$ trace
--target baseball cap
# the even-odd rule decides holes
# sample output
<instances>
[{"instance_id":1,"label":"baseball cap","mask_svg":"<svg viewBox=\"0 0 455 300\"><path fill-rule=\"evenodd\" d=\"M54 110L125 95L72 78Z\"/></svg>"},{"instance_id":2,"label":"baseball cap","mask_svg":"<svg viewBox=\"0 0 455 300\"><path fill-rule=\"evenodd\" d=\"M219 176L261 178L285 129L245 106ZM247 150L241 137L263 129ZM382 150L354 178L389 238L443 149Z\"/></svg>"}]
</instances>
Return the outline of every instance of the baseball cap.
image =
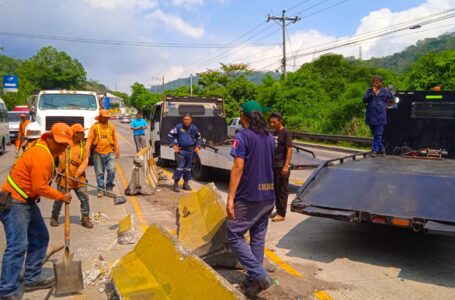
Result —
<instances>
[{"instance_id":1,"label":"baseball cap","mask_svg":"<svg viewBox=\"0 0 455 300\"><path fill-rule=\"evenodd\" d=\"M23 113L21 114L20 115L21 118L25 118L28 116L24 113Z\"/></svg>"},{"instance_id":2,"label":"baseball cap","mask_svg":"<svg viewBox=\"0 0 455 300\"><path fill-rule=\"evenodd\" d=\"M253 111L257 111L261 112L263 111L262 108L259 103L253 100L248 100L242 104L241 107L241 112L242 110L245 114L249 114Z\"/></svg>"},{"instance_id":3,"label":"baseball cap","mask_svg":"<svg viewBox=\"0 0 455 300\"><path fill-rule=\"evenodd\" d=\"M110 111L105 109L101 109L103 110L100 110L99 116L98 116L94 119L99 120L100 117L104 117L109 118L111 117Z\"/></svg>"},{"instance_id":4,"label":"baseball cap","mask_svg":"<svg viewBox=\"0 0 455 300\"><path fill-rule=\"evenodd\" d=\"M51 132L53 136L55 141L58 143L64 143L70 145L72 145L72 137L73 133L71 127L64 123L55 123L51 128L50 132Z\"/></svg>"},{"instance_id":5,"label":"baseball cap","mask_svg":"<svg viewBox=\"0 0 455 300\"><path fill-rule=\"evenodd\" d=\"M86 129L80 124L78 123L71 125L71 129L73 133L74 134L78 132L85 132Z\"/></svg>"}]
</instances>

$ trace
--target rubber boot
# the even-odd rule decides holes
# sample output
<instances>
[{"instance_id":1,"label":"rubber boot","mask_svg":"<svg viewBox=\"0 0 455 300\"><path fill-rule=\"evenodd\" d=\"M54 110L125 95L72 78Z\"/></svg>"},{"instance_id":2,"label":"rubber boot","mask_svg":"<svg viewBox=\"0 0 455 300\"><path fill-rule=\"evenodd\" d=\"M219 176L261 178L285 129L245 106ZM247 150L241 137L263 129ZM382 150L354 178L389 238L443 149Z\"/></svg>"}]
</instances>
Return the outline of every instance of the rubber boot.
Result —
<instances>
[{"instance_id":1,"label":"rubber boot","mask_svg":"<svg viewBox=\"0 0 455 300\"><path fill-rule=\"evenodd\" d=\"M189 186L188 182L184 182L182 189L187 191L191 191L192 189L190 185Z\"/></svg>"}]
</instances>

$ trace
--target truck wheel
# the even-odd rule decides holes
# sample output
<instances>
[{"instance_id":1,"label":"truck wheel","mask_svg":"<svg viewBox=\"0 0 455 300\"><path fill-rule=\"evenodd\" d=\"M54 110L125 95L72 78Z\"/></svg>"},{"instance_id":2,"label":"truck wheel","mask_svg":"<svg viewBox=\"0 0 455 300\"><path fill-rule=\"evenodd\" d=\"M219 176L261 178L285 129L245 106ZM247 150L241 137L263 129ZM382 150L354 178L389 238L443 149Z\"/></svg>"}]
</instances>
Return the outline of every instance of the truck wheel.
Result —
<instances>
[{"instance_id":1,"label":"truck wheel","mask_svg":"<svg viewBox=\"0 0 455 300\"><path fill-rule=\"evenodd\" d=\"M202 165L199 156L196 154L194 154L192 165L192 174L193 178L194 178L201 181L207 181L209 178L210 174L210 168Z\"/></svg>"}]
</instances>

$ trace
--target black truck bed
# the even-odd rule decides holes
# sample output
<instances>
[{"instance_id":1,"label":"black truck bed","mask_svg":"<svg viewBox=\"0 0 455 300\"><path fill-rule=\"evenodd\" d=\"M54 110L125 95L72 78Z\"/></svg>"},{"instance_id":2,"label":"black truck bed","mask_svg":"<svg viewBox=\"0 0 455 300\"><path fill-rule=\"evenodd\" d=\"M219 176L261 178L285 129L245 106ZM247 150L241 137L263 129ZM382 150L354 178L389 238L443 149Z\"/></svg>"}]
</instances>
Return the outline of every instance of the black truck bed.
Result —
<instances>
[{"instance_id":1,"label":"black truck bed","mask_svg":"<svg viewBox=\"0 0 455 300\"><path fill-rule=\"evenodd\" d=\"M360 212L375 215L390 216L409 219L421 219L424 223L428 221L435 221L455 223L455 160L451 159L438 161L411 159L395 156L356 159L333 165L326 163L316 170L309 179L299 190L296 198L290 207L293 211L305 213L311 215L324 215L324 211L336 210L340 219L349 219Z\"/></svg>"}]
</instances>

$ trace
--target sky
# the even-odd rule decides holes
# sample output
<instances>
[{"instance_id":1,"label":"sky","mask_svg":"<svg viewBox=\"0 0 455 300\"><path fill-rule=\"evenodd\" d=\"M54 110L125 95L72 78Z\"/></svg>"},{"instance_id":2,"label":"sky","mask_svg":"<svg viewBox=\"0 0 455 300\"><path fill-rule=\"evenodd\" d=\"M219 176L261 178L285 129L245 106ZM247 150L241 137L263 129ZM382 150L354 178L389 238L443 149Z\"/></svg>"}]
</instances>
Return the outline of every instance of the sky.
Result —
<instances>
[{"instance_id":1,"label":"sky","mask_svg":"<svg viewBox=\"0 0 455 300\"><path fill-rule=\"evenodd\" d=\"M282 51L282 40L281 27L273 21L267 22L267 16L280 16L283 9L290 18L297 16L302 19L286 26L287 40L288 70L294 70L302 64L329 52L358 57L361 49L362 58L379 57L396 53L424 38L434 37L447 32L455 31L455 17L425 25L411 31L407 26L418 24L416 20L455 8L455 0L280 0L50 0L0 0L0 46L4 48L3 54L25 59L33 55L42 47L50 45L64 51L81 62L87 71L87 77L106 84L109 88L129 92L131 84L137 81L148 87L158 84L163 75L166 82L210 69L217 69L221 63L249 63L254 70L279 70ZM92 43L81 43L5 35L5 33L15 33L87 39L143 43L139 46ZM361 40L341 48L326 49L353 40L353 36L367 37L393 27L401 30L373 39ZM152 47L153 43L178 44L184 48ZM191 44L203 48L187 47ZM209 45L219 48L205 48Z\"/></svg>"}]
</instances>

